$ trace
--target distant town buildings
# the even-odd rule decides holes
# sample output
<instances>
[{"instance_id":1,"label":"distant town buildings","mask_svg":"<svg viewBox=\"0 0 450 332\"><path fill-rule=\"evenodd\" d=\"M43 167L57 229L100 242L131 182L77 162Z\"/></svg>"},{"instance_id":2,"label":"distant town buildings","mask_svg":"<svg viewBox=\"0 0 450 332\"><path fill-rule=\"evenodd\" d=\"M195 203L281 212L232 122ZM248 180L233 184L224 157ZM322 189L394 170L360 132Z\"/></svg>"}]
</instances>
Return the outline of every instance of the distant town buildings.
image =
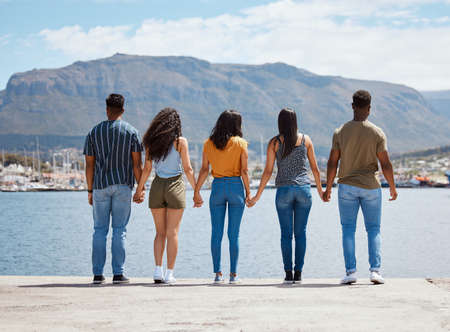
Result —
<instances>
[{"instance_id":1,"label":"distant town buildings","mask_svg":"<svg viewBox=\"0 0 450 332\"><path fill-rule=\"evenodd\" d=\"M41 160L40 153L33 153L33 158L22 155L2 153L0 164L0 191L63 191L86 190L84 171L84 157L81 150L73 149L61 149L46 153L45 160ZM396 183L400 187L448 187L450 176L450 152L438 153L425 157L398 157L393 159ZM263 163L265 159L264 155L257 155L253 153L249 162L250 175L252 188L257 187L265 166ZM194 170L197 174L201 166L201 153L195 144L193 149L190 153ZM326 158L317 158L323 183L326 181ZM274 186L276 171L267 186ZM387 185L380 171L379 175L382 185ZM206 184L210 185L213 177L209 176ZM147 184L148 188L154 176L153 174ZM309 175L313 179L312 174Z\"/></svg>"}]
</instances>

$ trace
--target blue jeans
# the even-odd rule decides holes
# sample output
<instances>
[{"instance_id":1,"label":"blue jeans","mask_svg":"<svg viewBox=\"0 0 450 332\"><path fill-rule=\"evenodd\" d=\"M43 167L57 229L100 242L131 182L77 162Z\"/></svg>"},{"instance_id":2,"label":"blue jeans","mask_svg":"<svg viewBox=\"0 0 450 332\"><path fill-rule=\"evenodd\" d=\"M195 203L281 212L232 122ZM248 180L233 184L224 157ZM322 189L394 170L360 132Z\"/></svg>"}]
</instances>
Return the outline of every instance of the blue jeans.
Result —
<instances>
[{"instance_id":1,"label":"blue jeans","mask_svg":"<svg viewBox=\"0 0 450 332\"><path fill-rule=\"evenodd\" d=\"M214 178L212 185L210 199L210 209L212 229L211 240L211 249L214 271L216 273L221 272L221 244L223 235L226 209L228 203L228 228L227 232L229 241L230 263L230 273L236 273L239 254L239 234L240 226L245 206L245 198L243 185L240 177L226 177L222 178Z\"/></svg>"},{"instance_id":2,"label":"blue jeans","mask_svg":"<svg viewBox=\"0 0 450 332\"><path fill-rule=\"evenodd\" d=\"M123 274L123 267L125 259L125 250L126 228L130 217L131 207L131 197L132 191L128 185L113 185L103 189L93 191L93 210L94 228L92 257L93 271L94 275L102 275L106 257L106 244L110 221L110 217L112 217L112 226L113 230L112 239L112 269L114 275L118 275Z\"/></svg>"},{"instance_id":3,"label":"blue jeans","mask_svg":"<svg viewBox=\"0 0 450 332\"><path fill-rule=\"evenodd\" d=\"M360 205L362 210L368 239L368 246L370 271L379 271L381 264L380 248L381 244L380 228L381 218L382 192L380 188L376 189L365 189L354 186L343 184L339 184L338 194L339 208L342 230L342 243L346 270L348 274L356 271L355 242L355 236L357 217Z\"/></svg>"},{"instance_id":4,"label":"blue jeans","mask_svg":"<svg viewBox=\"0 0 450 332\"><path fill-rule=\"evenodd\" d=\"M306 250L306 228L312 201L310 189L310 185L290 185L277 188L276 196L276 208L279 220L281 233L281 248L284 266L284 271L292 271L292 244L293 234L295 237L295 262L294 271L302 271L304 263L304 259Z\"/></svg>"}]
</instances>

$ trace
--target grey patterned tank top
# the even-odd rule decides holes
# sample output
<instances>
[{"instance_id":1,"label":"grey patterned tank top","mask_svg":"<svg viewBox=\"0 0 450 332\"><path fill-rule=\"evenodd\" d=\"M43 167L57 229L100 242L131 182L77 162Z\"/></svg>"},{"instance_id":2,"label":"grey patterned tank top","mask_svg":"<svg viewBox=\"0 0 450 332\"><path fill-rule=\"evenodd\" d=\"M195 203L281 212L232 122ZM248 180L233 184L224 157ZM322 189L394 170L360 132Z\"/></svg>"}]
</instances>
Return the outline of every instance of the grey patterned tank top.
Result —
<instances>
[{"instance_id":1,"label":"grey patterned tank top","mask_svg":"<svg viewBox=\"0 0 450 332\"><path fill-rule=\"evenodd\" d=\"M303 135L301 143L299 146L294 147L290 154L283 159L282 157L282 153L284 145L278 136L277 139L279 146L276 155L277 167L278 169L276 178L275 183L277 187L291 185L303 185L310 184L309 178L307 174L306 159L307 155L307 149L305 145L305 136Z\"/></svg>"}]
</instances>

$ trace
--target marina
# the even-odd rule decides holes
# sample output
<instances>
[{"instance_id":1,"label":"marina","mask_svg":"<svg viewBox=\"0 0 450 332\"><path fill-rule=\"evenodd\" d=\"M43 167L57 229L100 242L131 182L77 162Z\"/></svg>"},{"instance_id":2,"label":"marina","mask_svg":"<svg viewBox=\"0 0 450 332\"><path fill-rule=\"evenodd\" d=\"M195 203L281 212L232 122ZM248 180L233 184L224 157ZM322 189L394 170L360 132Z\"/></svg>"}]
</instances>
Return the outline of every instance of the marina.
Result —
<instances>
[{"instance_id":1,"label":"marina","mask_svg":"<svg viewBox=\"0 0 450 332\"><path fill-rule=\"evenodd\" d=\"M8 162L3 151L0 166L0 191L7 192L29 192L52 191L86 191L83 154L78 149L63 149L49 153L48 161L41 163L39 151L32 154L39 158L32 158L31 164L28 164L25 152L22 164ZM443 157L434 162L418 164L423 168L413 167L408 164L394 160L396 187L401 188L450 188L450 157ZM253 190L258 187L264 166L261 162L265 157L262 153L260 159L249 161L250 186ZM319 165L321 172L322 186L326 187L326 159L320 158ZM196 147L191 154L194 170L198 170L201 157ZM276 169L266 187L275 188ZM379 176L382 187L389 187L380 172ZM209 176L204 188L209 188L213 178ZM154 177L153 172L145 187L149 187ZM314 184L312 174L309 174L313 188Z\"/></svg>"}]
</instances>

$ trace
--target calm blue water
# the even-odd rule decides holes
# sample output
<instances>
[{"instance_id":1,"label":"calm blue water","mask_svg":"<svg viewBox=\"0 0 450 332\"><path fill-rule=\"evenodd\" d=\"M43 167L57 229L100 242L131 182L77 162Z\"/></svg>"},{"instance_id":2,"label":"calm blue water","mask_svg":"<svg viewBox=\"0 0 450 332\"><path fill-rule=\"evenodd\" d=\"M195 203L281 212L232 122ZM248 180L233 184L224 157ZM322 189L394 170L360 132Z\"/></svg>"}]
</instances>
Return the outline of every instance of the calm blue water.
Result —
<instances>
[{"instance_id":1,"label":"calm blue water","mask_svg":"<svg viewBox=\"0 0 450 332\"><path fill-rule=\"evenodd\" d=\"M91 208L87 203L87 194L82 192L52 193L0 193L0 275L92 275L90 262L92 225ZM427 277L450 276L450 189L405 189L399 191L399 199L395 202L387 202L388 192L384 190L382 228L382 262L384 275L390 277ZM283 269L279 244L280 233L274 205L275 190L266 190L258 204L245 212L241 229L239 273L244 277L280 277ZM308 228L308 244L304 272L304 277L340 277L344 271L338 214L336 190L331 203L323 204L313 190L313 203ZM210 229L209 212L207 205L200 209L186 208L181 228L179 251L176 267L176 277L209 277L213 274L209 248ZM129 224L126 269L128 276L152 276L153 266L153 239L155 232L150 212L146 203L139 205L133 204L132 216ZM360 214L357 232L357 252L359 275L366 276L368 269L366 236ZM228 274L229 264L227 248L228 240L224 235L223 248L223 271ZM105 273L111 274L109 253ZM203 199L208 202L209 192L203 191ZM187 197L190 203L193 194L190 190Z\"/></svg>"}]
</instances>

